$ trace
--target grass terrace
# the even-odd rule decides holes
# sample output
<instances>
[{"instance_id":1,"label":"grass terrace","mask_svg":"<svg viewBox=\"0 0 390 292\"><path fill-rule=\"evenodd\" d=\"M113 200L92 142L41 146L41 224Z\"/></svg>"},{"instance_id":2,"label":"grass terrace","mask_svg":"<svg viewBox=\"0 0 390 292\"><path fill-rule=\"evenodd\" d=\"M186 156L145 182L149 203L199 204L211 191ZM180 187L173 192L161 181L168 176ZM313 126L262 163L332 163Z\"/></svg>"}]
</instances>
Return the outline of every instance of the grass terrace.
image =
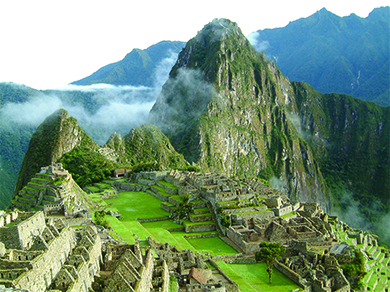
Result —
<instances>
[{"instance_id":1,"label":"grass terrace","mask_svg":"<svg viewBox=\"0 0 390 292\"><path fill-rule=\"evenodd\" d=\"M265 291L269 292L292 291L302 291L302 289L282 274L277 270L273 268L272 284L269 284L269 281L266 264L265 263L247 264L227 264L222 261L217 261L218 266L234 281L238 284L241 291L250 292L258 292Z\"/></svg>"},{"instance_id":2,"label":"grass terrace","mask_svg":"<svg viewBox=\"0 0 390 292\"><path fill-rule=\"evenodd\" d=\"M161 180L157 182L171 189L175 190L179 190L181 188L177 187L171 183L167 182L163 180Z\"/></svg>"}]
</instances>

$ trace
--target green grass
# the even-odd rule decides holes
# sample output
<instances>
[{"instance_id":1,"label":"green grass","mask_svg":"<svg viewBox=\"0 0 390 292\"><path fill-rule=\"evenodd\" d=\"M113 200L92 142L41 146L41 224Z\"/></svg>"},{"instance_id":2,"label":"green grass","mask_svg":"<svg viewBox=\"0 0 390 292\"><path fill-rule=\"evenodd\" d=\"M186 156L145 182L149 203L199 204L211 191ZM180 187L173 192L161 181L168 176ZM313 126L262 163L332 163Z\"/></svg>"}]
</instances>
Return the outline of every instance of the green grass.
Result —
<instances>
[{"instance_id":1,"label":"green grass","mask_svg":"<svg viewBox=\"0 0 390 292\"><path fill-rule=\"evenodd\" d=\"M107 204L111 204L117 208L121 214L124 221L129 221L134 220L137 218L153 218L160 217L169 216L169 213L165 211L160 208L161 200L147 193L143 192L122 192L118 194L118 198L109 199L105 200Z\"/></svg>"},{"instance_id":2,"label":"green grass","mask_svg":"<svg viewBox=\"0 0 390 292\"><path fill-rule=\"evenodd\" d=\"M300 289L300 287L298 286L285 276L274 268L273 271L272 284L269 284L268 274L266 270L266 263L246 264L227 264L222 261L217 261L218 266L234 281L238 284L241 291L250 292L259 292L263 291L276 292L286 292L291 291L295 289Z\"/></svg>"},{"instance_id":3,"label":"green grass","mask_svg":"<svg viewBox=\"0 0 390 292\"><path fill-rule=\"evenodd\" d=\"M171 189L175 190L179 190L181 188L177 187L171 183L161 180L157 182L159 182L159 183Z\"/></svg>"},{"instance_id":4,"label":"green grass","mask_svg":"<svg viewBox=\"0 0 390 292\"><path fill-rule=\"evenodd\" d=\"M94 185L96 185L101 188L104 189L109 188L110 190L111 186L112 185L105 183L94 183Z\"/></svg>"},{"instance_id":5,"label":"green grass","mask_svg":"<svg viewBox=\"0 0 390 292\"><path fill-rule=\"evenodd\" d=\"M238 252L223 241L218 237L211 237L209 238L188 238L187 240L195 249L204 254L207 252L212 256L222 255L233 254L237 254Z\"/></svg>"},{"instance_id":6,"label":"green grass","mask_svg":"<svg viewBox=\"0 0 390 292\"><path fill-rule=\"evenodd\" d=\"M214 222L210 220L211 221L197 222L192 222L188 220L183 220L183 223L187 226L199 225L203 225L214 224Z\"/></svg>"},{"instance_id":7,"label":"green grass","mask_svg":"<svg viewBox=\"0 0 390 292\"><path fill-rule=\"evenodd\" d=\"M88 186L85 188L92 192L96 193L100 191L100 188L95 186Z\"/></svg>"},{"instance_id":8,"label":"green grass","mask_svg":"<svg viewBox=\"0 0 390 292\"><path fill-rule=\"evenodd\" d=\"M174 223L173 220L163 220L165 221L147 222L141 223L146 229L155 228L171 229L178 228L182 228L183 226L179 224Z\"/></svg>"}]
</instances>

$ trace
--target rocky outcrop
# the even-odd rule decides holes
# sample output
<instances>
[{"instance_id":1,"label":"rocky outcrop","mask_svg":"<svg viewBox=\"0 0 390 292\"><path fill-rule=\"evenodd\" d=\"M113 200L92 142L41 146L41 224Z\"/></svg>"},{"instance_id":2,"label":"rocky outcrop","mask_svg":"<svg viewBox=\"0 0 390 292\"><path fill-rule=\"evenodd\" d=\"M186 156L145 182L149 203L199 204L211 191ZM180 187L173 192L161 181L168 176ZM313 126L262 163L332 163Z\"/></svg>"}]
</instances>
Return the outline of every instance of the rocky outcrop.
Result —
<instances>
[{"instance_id":1,"label":"rocky outcrop","mask_svg":"<svg viewBox=\"0 0 390 292\"><path fill-rule=\"evenodd\" d=\"M57 162L64 154L69 152L82 144L87 145L92 149L98 147L93 141L77 124L77 120L69 116L68 112L63 109L60 109L55 112L44 120L44 121L37 129L31 138L18 178L14 194L17 194L20 189L27 184L35 173L39 172L42 165L49 165L54 162Z\"/></svg>"},{"instance_id":2,"label":"rocky outcrop","mask_svg":"<svg viewBox=\"0 0 390 292\"><path fill-rule=\"evenodd\" d=\"M170 139L173 145L186 159L199 165L202 169L232 175L249 176L260 176L266 178L276 177L294 200L325 202L326 198L323 178L308 145L299 135L294 125L289 118L289 112L295 112L294 92L289 80L282 75L275 65L253 49L236 24L223 18L209 23L196 37L189 41L172 70L170 76L150 113L149 121L159 126Z\"/></svg>"}]
</instances>

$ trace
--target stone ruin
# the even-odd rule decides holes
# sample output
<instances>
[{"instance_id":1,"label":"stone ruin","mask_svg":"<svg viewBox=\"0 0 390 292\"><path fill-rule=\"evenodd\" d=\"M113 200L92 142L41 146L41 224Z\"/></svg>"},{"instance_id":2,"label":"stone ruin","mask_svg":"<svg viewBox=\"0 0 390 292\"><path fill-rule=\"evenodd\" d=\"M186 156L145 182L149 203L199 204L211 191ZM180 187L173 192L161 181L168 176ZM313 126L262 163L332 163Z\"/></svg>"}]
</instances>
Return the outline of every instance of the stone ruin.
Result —
<instances>
[{"instance_id":1,"label":"stone ruin","mask_svg":"<svg viewBox=\"0 0 390 292\"><path fill-rule=\"evenodd\" d=\"M208 291L223 292L227 291L232 292L239 292L238 285L224 274L211 259L212 265L216 267L219 274L213 273L208 267L205 260L201 254L194 255L193 250L179 250L174 246L173 246L168 243L163 244L156 241L149 237L148 236L147 240L152 249L155 251L158 256L159 260L166 262L169 270L175 276L181 291L193 292L197 291L204 292Z\"/></svg>"},{"instance_id":2,"label":"stone ruin","mask_svg":"<svg viewBox=\"0 0 390 292\"><path fill-rule=\"evenodd\" d=\"M43 211L31 212L16 211L2 215L2 218L12 216L11 220L6 220L6 224L0 227L0 285L11 288L27 289L29 291L88 291L84 287L92 282L94 274L98 272L101 259L101 240L94 226L87 226L76 231L65 225L61 219L45 219Z\"/></svg>"},{"instance_id":3,"label":"stone ruin","mask_svg":"<svg viewBox=\"0 0 390 292\"><path fill-rule=\"evenodd\" d=\"M85 207L87 205L84 201L85 197L82 190L74 181L70 173L64 169L61 163L55 163L46 167L42 167L40 172L36 174L26 186L22 188L17 195L13 198L11 206L15 207L21 210L32 211L43 211L47 215L51 215L78 216L90 218L91 217Z\"/></svg>"}]
</instances>

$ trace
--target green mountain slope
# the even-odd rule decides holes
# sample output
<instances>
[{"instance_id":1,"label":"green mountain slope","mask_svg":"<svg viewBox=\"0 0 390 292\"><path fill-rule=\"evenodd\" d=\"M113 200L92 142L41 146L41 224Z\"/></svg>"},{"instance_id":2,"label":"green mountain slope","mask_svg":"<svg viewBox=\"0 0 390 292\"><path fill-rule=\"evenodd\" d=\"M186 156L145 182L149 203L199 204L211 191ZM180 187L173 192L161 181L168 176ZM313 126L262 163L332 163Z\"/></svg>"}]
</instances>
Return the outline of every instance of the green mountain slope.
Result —
<instances>
[{"instance_id":1,"label":"green mountain slope","mask_svg":"<svg viewBox=\"0 0 390 292\"><path fill-rule=\"evenodd\" d=\"M250 36L252 42L258 50L266 53L267 57L275 61L280 70L291 80L298 81L305 81L321 92L328 93L336 92L349 94L362 99L374 101L381 105L388 106L390 102L389 88L390 88L389 68L390 50L390 6L373 9L367 18L361 18L354 14L346 17L340 17L331 13L324 8L311 16L294 21L282 28L260 30Z\"/></svg>"},{"instance_id":2,"label":"green mountain slope","mask_svg":"<svg viewBox=\"0 0 390 292\"><path fill-rule=\"evenodd\" d=\"M64 110L62 109L57 111L45 119L43 123L39 126L32 136L19 173L17 183L15 189L15 194L24 186L28 183L35 173L39 172L40 168L59 161L59 160L65 153L69 152L78 146L86 147L92 150L98 146L93 141L77 124L77 120L69 116L69 114Z\"/></svg>"},{"instance_id":3,"label":"green mountain slope","mask_svg":"<svg viewBox=\"0 0 390 292\"><path fill-rule=\"evenodd\" d=\"M258 176L268 179L281 180L283 186L293 199L326 203L326 192L323 179L307 143L299 136L293 124L288 117L288 112L294 110L294 104L289 96L294 94L288 80L282 76L279 70L262 55L255 51L236 24L222 18L210 23L194 38L189 41L172 70L170 76L150 113L149 120L160 128L170 139L174 147L189 161L195 163L205 170L249 177Z\"/></svg>"},{"instance_id":4,"label":"green mountain slope","mask_svg":"<svg viewBox=\"0 0 390 292\"><path fill-rule=\"evenodd\" d=\"M0 209L3 209L7 207L11 201L12 195L23 158L28 146L29 140L35 128L30 126L13 124L7 119L2 116L2 110L8 110L4 107L7 103L11 102L20 104L27 101L29 96L38 92L38 91L23 85L8 83L0 83Z\"/></svg>"},{"instance_id":5,"label":"green mountain slope","mask_svg":"<svg viewBox=\"0 0 390 292\"><path fill-rule=\"evenodd\" d=\"M91 75L80 80L74 82L71 84L80 85L87 85L99 83L103 83L116 85L153 86L155 81L153 74L161 60L168 57L173 53L176 54L181 50L184 45L184 42L174 41L162 41L146 49L147 50L135 49L124 57L124 59L115 63L110 64L103 67Z\"/></svg>"},{"instance_id":6,"label":"green mountain slope","mask_svg":"<svg viewBox=\"0 0 390 292\"><path fill-rule=\"evenodd\" d=\"M278 68L250 45L235 23L221 19L208 24L196 37L189 41L172 70L170 76L149 115L149 121L158 126L170 139L173 145L188 161L193 162L205 170L241 176L259 176L270 180L284 189L293 200L316 201L332 210L336 208L347 209L346 194L360 204L361 216L372 223L379 217L388 212L390 188L389 180L390 156L388 143L390 127L389 109L348 95L332 94L323 94L304 83L292 83L282 75ZM378 202L376 208L369 204L374 201Z\"/></svg>"},{"instance_id":7,"label":"green mountain slope","mask_svg":"<svg viewBox=\"0 0 390 292\"><path fill-rule=\"evenodd\" d=\"M28 183L35 173L39 172L41 167L56 162L62 162L64 166L72 175L74 180L82 187L91 183L100 181L110 176L113 170L117 168L131 168L144 165L157 166L161 169L180 168L187 168L190 164L181 155L176 152L166 136L155 126L144 125L131 130L129 134L122 138L120 134L114 133L104 146L98 146L78 124L76 118L70 117L66 110L61 109L51 115L40 125L32 136L18 177L15 194Z\"/></svg>"}]
</instances>

